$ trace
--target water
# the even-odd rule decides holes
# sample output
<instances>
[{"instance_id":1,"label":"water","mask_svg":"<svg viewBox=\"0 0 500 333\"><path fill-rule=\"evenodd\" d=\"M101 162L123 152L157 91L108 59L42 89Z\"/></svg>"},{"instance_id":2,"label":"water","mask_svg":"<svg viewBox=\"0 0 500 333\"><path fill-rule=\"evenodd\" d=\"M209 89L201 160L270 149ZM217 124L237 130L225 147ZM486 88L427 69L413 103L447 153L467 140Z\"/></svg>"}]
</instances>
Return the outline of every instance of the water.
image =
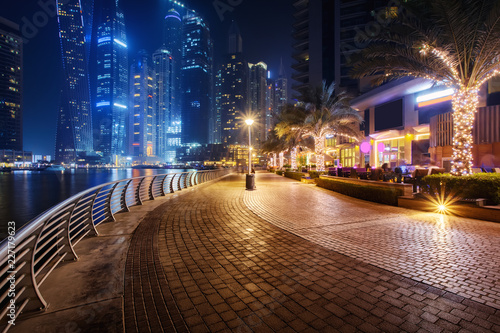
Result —
<instances>
[{"instance_id":1,"label":"water","mask_svg":"<svg viewBox=\"0 0 500 333\"><path fill-rule=\"evenodd\" d=\"M122 179L143 176L188 171L186 170L162 169L133 169L73 169L56 172L43 171L39 172L23 171L14 171L10 173L0 173L0 240L6 237L7 223L15 220L17 229L31 220L46 210L77 193L100 184Z\"/></svg>"}]
</instances>

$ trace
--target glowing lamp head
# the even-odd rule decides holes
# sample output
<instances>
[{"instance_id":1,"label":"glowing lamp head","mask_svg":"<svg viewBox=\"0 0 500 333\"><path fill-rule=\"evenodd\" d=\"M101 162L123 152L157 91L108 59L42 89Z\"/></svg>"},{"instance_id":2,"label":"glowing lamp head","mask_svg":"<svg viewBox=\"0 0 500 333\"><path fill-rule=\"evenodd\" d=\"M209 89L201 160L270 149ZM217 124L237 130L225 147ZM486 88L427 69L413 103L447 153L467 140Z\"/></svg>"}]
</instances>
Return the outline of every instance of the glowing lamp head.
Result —
<instances>
[{"instance_id":1,"label":"glowing lamp head","mask_svg":"<svg viewBox=\"0 0 500 333\"><path fill-rule=\"evenodd\" d=\"M377 146L378 152L382 152L385 151L385 144L381 142L381 144L380 142Z\"/></svg>"},{"instance_id":2,"label":"glowing lamp head","mask_svg":"<svg viewBox=\"0 0 500 333\"><path fill-rule=\"evenodd\" d=\"M442 204L439 204L437 207L439 213L444 213L448 210L447 209L446 205Z\"/></svg>"},{"instance_id":3,"label":"glowing lamp head","mask_svg":"<svg viewBox=\"0 0 500 333\"><path fill-rule=\"evenodd\" d=\"M361 142L360 148L361 152L365 153L365 154L370 152L371 147L370 142L363 142L362 144Z\"/></svg>"},{"instance_id":4,"label":"glowing lamp head","mask_svg":"<svg viewBox=\"0 0 500 333\"><path fill-rule=\"evenodd\" d=\"M252 119L249 119L245 120L245 123L249 126L251 126L254 122L254 120Z\"/></svg>"}]
</instances>

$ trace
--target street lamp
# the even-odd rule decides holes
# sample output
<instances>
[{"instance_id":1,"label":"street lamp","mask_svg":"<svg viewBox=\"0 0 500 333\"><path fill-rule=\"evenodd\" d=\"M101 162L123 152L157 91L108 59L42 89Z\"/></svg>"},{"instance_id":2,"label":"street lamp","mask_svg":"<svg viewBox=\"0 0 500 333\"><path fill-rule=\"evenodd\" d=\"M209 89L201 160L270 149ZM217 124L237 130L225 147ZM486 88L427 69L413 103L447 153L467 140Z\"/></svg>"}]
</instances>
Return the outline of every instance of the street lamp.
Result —
<instances>
[{"instance_id":1,"label":"street lamp","mask_svg":"<svg viewBox=\"0 0 500 333\"><path fill-rule=\"evenodd\" d=\"M248 126L249 143L248 150L248 154L249 159L248 164L248 173L246 177L246 189L251 190L255 189L255 182L254 175L251 174L251 126L254 122L254 120L252 119L248 119L244 121Z\"/></svg>"}]
</instances>

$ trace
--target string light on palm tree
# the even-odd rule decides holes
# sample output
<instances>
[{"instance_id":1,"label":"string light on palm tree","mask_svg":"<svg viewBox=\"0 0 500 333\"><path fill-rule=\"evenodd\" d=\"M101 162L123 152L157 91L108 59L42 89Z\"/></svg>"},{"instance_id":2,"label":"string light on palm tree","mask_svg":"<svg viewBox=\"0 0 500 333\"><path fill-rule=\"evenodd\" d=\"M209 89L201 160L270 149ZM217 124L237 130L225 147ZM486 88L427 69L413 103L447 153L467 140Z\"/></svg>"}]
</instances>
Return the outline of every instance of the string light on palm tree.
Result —
<instances>
[{"instance_id":1,"label":"string light on palm tree","mask_svg":"<svg viewBox=\"0 0 500 333\"><path fill-rule=\"evenodd\" d=\"M353 66L353 77L358 78L375 75L372 83L379 84L387 80L404 77L423 78L456 89L452 98L454 137L453 135L452 175L471 175L473 166L472 147L473 143L472 132L475 115L479 102L479 92L484 83L500 74L500 44L497 39L500 34L500 6L498 1L470 0L423 0L400 3L401 10L395 21L363 50L361 59Z\"/></svg>"}]
</instances>

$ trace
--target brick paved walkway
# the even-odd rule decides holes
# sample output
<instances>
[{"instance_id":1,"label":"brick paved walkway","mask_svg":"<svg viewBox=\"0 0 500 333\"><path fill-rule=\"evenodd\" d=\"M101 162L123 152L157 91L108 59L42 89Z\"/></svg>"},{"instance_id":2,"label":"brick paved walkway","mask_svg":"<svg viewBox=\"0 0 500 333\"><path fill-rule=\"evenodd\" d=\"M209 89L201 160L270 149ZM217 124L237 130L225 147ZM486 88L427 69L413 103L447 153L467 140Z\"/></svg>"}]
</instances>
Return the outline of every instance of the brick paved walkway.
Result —
<instances>
[{"instance_id":1,"label":"brick paved walkway","mask_svg":"<svg viewBox=\"0 0 500 333\"><path fill-rule=\"evenodd\" d=\"M257 192L244 191L244 176L232 175L219 182L198 188L155 209L138 227L132 239L126 266L124 308L126 332L194 331L289 332L299 331L434 332L500 332L500 311L482 299L483 303L402 275L405 260L409 266L414 257L398 254L413 252L415 257L414 267L424 270L428 262L441 261L443 267L457 265L468 269L477 264L476 270L492 268L490 253L499 254L498 240L500 235L498 225L469 220L460 221L453 219L441 225L432 216L396 208L366 203L363 210L359 209L359 201L287 180L271 174L259 173L257 177ZM380 259L397 261L398 274L384 261L369 263ZM453 254L459 244L475 251ZM265 211L269 208L279 208L280 218ZM482 258L474 246L489 250ZM495 277L489 289L498 288L499 282ZM474 228L464 228L461 224L474 224ZM347 215L351 219L339 219L340 214ZM337 208L326 206L332 200ZM499 274L497 265L491 274ZM358 246L347 246L353 240ZM396 221L401 221L401 227L397 229ZM385 243L388 238L393 245Z\"/></svg>"}]
</instances>

